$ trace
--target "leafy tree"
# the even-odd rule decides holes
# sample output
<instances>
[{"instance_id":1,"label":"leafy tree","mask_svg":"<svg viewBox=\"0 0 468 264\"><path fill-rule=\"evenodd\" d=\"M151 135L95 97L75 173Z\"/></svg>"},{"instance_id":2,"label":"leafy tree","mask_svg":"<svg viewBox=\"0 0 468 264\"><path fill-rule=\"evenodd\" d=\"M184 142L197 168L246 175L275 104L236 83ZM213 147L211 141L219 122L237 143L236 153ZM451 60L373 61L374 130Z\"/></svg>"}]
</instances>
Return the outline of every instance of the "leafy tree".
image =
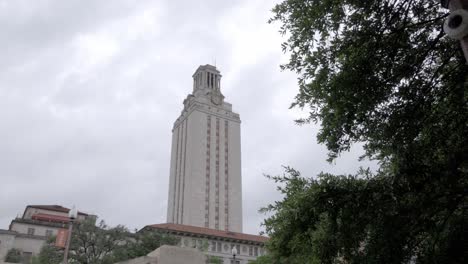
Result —
<instances>
[{"instance_id":1,"label":"leafy tree","mask_svg":"<svg viewBox=\"0 0 468 264\"><path fill-rule=\"evenodd\" d=\"M220 257L214 256L212 256L208 255L207 258L207 263L214 264L222 264L223 262L223 261Z\"/></svg>"},{"instance_id":2,"label":"leafy tree","mask_svg":"<svg viewBox=\"0 0 468 264\"><path fill-rule=\"evenodd\" d=\"M31 264L41 264L41 262L38 256L32 256L31 260Z\"/></svg>"},{"instance_id":3,"label":"leafy tree","mask_svg":"<svg viewBox=\"0 0 468 264\"><path fill-rule=\"evenodd\" d=\"M36 261L40 264L47 264L45 263L55 264L60 263L63 259L63 250L60 248L54 246L55 241L56 237L52 236L47 240L46 244L42 247L40 252L36 259Z\"/></svg>"},{"instance_id":4,"label":"leafy tree","mask_svg":"<svg viewBox=\"0 0 468 264\"><path fill-rule=\"evenodd\" d=\"M329 150L329 162L333 160L357 142L365 143L365 153L363 157L378 160L380 167L374 174L365 169L353 175L332 175L324 173L315 178L305 178L289 167L283 176L271 177L282 185L284 199L264 209L276 213L265 221L266 231L270 236L269 251L277 263L406 263L410 261L418 263L464 263L468 257L468 239L464 235L468 221L467 211L468 167L468 82L467 77L468 69L458 43L447 38L440 26L447 14L436 1L416 0L342 0L285 0L274 7L271 22L281 22L281 33L288 35L282 49L290 54L290 61L281 67L298 73L299 92L291 106L308 109L310 115L296 121L300 124L320 121L321 127L317 137Z\"/></svg>"},{"instance_id":5,"label":"leafy tree","mask_svg":"<svg viewBox=\"0 0 468 264\"><path fill-rule=\"evenodd\" d=\"M116 261L121 261L135 258L146 255L151 252L163 245L177 245L179 242L179 238L171 235L153 230L143 230L132 237L132 238L125 246L120 248L114 252L114 257Z\"/></svg>"},{"instance_id":6,"label":"leafy tree","mask_svg":"<svg viewBox=\"0 0 468 264\"><path fill-rule=\"evenodd\" d=\"M21 257L21 251L15 248L11 248L7 253L5 257L5 261L7 262L14 263L20 263L22 258Z\"/></svg>"},{"instance_id":7,"label":"leafy tree","mask_svg":"<svg viewBox=\"0 0 468 264\"><path fill-rule=\"evenodd\" d=\"M270 255L262 255L264 256L259 256L256 260L248 262L250 263L248 264L270 264L275 263L275 262Z\"/></svg>"},{"instance_id":8,"label":"leafy tree","mask_svg":"<svg viewBox=\"0 0 468 264\"><path fill-rule=\"evenodd\" d=\"M127 245L131 235L125 227L121 226L110 228L106 225L104 221L100 221L97 226L94 219L87 219L87 220L74 224L69 253L69 263L94 264L105 264L114 262L114 253ZM41 250L39 257L39 262L43 264L59 264L63 259L63 249L55 247L54 242L56 237L52 237L48 242Z\"/></svg>"},{"instance_id":9,"label":"leafy tree","mask_svg":"<svg viewBox=\"0 0 468 264\"><path fill-rule=\"evenodd\" d=\"M86 220L78 224L74 230L71 242L69 258L79 263L85 264L106 263L114 263L114 252L120 250L124 247L126 247L129 242L129 230L120 225L112 228L110 228L101 220L97 226L91 218L90 220Z\"/></svg>"},{"instance_id":10,"label":"leafy tree","mask_svg":"<svg viewBox=\"0 0 468 264\"><path fill-rule=\"evenodd\" d=\"M125 226L108 227L103 220L97 226L94 220L87 220L75 225L72 233L72 237L69 254L69 263L92 264L108 264L143 256L154 250L162 245L167 244L172 245L177 244L178 239L170 235L164 234L154 231L143 232L136 234L131 234ZM55 239L53 236L42 249L38 257L39 264L59 264L63 258L63 249L54 246Z\"/></svg>"}]
</instances>

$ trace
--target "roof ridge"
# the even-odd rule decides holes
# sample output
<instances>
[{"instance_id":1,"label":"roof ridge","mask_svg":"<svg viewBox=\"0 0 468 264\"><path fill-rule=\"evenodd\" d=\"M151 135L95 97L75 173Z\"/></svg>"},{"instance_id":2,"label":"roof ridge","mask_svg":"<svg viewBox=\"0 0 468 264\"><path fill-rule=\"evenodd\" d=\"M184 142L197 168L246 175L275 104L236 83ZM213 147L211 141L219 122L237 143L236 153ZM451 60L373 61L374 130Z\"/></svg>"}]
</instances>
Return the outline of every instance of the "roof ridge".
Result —
<instances>
[{"instance_id":1,"label":"roof ridge","mask_svg":"<svg viewBox=\"0 0 468 264\"><path fill-rule=\"evenodd\" d=\"M47 210L56 210L60 212L68 212L72 209L63 206L61 205L27 205L26 208L31 207L31 208L35 208ZM78 210L78 214L88 216L89 214L79 211Z\"/></svg>"},{"instance_id":2,"label":"roof ridge","mask_svg":"<svg viewBox=\"0 0 468 264\"><path fill-rule=\"evenodd\" d=\"M181 232L193 233L206 234L204 235L223 237L234 239L243 240L247 240L259 242L264 242L270 238L264 236L245 233L235 232L227 230L221 230L204 227L195 226L179 224L171 223L163 223L159 224L146 225L146 227L171 230Z\"/></svg>"}]
</instances>

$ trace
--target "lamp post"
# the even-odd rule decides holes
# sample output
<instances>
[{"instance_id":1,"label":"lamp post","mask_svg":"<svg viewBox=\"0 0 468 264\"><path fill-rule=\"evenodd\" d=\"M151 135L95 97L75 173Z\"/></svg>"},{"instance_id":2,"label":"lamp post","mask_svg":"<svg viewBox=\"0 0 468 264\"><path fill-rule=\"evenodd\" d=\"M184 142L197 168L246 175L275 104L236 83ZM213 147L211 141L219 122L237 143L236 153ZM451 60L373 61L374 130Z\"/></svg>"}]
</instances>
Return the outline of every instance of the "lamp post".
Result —
<instances>
[{"instance_id":1,"label":"lamp post","mask_svg":"<svg viewBox=\"0 0 468 264\"><path fill-rule=\"evenodd\" d=\"M77 211L74 205L73 208L70 210L68 215L70 220L69 222L68 235L65 249L64 254L63 264L68 264L68 255L70 244L72 232L73 224L74 221L77 217Z\"/></svg>"},{"instance_id":2,"label":"lamp post","mask_svg":"<svg viewBox=\"0 0 468 264\"><path fill-rule=\"evenodd\" d=\"M233 256L233 263L236 264L235 261L236 263L236 257L237 253L238 253L235 244L232 248L231 252Z\"/></svg>"}]
</instances>

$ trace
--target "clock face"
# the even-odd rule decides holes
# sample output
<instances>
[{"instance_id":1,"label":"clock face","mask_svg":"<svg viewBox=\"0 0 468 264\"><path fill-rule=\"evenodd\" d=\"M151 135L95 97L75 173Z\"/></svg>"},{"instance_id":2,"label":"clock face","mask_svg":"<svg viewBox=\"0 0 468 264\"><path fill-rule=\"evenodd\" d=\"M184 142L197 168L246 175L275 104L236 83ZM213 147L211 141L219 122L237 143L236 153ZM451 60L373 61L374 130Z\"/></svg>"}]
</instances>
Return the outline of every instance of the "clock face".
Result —
<instances>
[{"instance_id":1,"label":"clock face","mask_svg":"<svg viewBox=\"0 0 468 264\"><path fill-rule=\"evenodd\" d=\"M211 98L211 101L216 105L220 105L222 102L222 98L220 94L213 94Z\"/></svg>"}]
</instances>

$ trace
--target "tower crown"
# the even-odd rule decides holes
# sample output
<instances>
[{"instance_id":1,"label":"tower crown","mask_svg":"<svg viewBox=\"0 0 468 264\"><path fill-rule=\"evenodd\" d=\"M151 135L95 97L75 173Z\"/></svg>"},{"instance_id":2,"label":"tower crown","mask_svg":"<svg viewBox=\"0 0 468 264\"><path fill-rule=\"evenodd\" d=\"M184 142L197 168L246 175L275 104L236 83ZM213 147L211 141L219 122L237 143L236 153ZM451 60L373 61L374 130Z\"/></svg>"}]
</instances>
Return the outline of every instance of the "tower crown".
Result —
<instances>
[{"instance_id":1,"label":"tower crown","mask_svg":"<svg viewBox=\"0 0 468 264\"><path fill-rule=\"evenodd\" d=\"M193 93L196 95L198 91L206 91L204 92L212 91L216 91L220 92L220 84L221 76L220 71L218 71L216 67L208 64L204 65L198 67L198 68L193 75Z\"/></svg>"}]
</instances>

